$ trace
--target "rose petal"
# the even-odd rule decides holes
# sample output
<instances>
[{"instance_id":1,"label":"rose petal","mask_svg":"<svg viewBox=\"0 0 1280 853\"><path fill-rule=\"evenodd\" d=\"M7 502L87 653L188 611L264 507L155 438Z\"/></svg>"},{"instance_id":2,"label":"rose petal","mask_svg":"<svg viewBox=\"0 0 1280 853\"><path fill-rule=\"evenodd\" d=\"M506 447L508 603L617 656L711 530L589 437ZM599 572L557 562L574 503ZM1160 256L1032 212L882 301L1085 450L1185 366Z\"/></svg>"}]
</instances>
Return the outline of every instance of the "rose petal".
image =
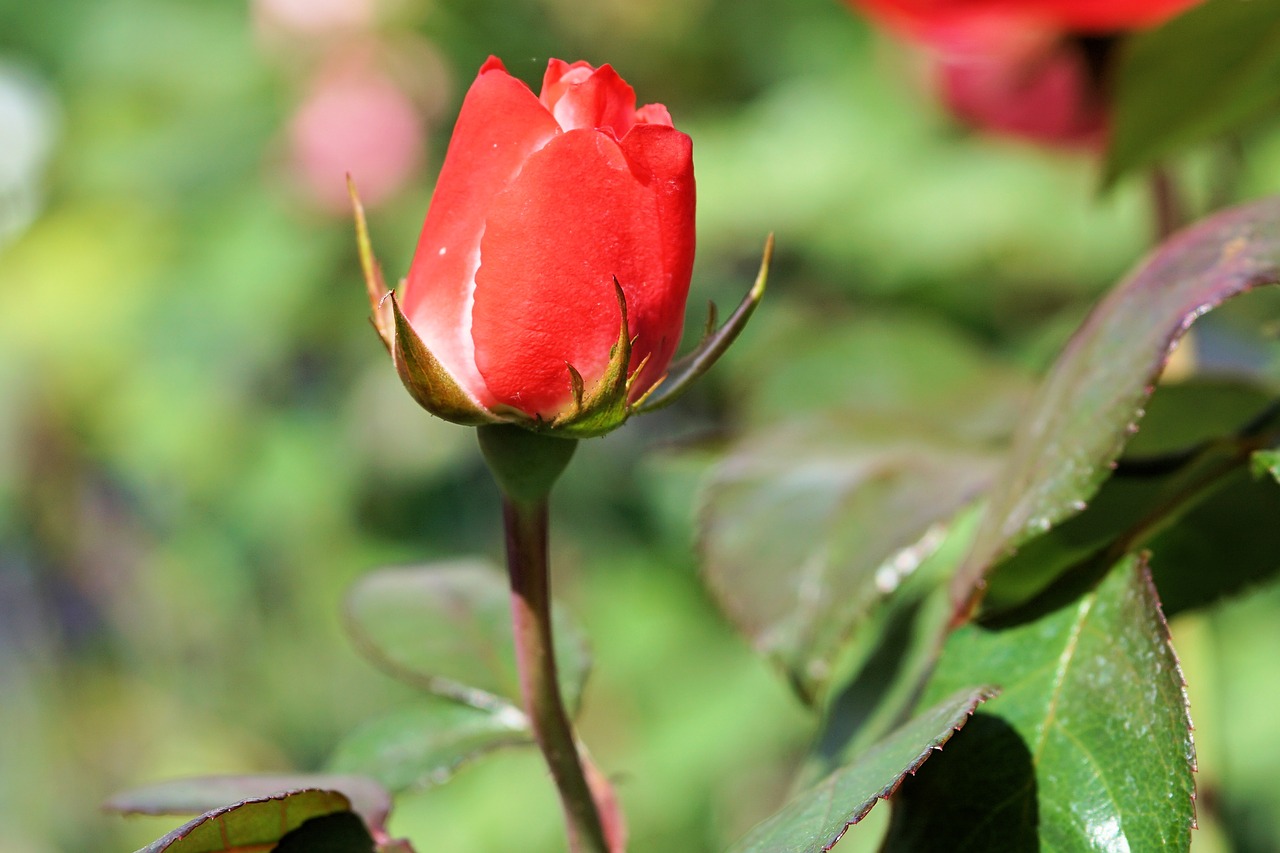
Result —
<instances>
[{"instance_id":1,"label":"rose petal","mask_svg":"<svg viewBox=\"0 0 1280 853\"><path fill-rule=\"evenodd\" d=\"M584 75L591 67L581 62L568 67L558 60L551 60L540 98L545 107L553 113L561 128L565 130L610 128L618 139L624 136L637 121L635 91L607 64ZM558 74L553 81L553 72Z\"/></svg>"},{"instance_id":2,"label":"rose petal","mask_svg":"<svg viewBox=\"0 0 1280 853\"><path fill-rule=\"evenodd\" d=\"M565 363L573 364L589 386L602 374L619 331L620 318L611 280L618 277L627 299L631 333L637 337L631 367L652 352L654 367L646 370L649 376L664 369L679 340L693 247L693 198L691 148L688 137L668 127L640 125L620 145L607 134L588 130L568 131L532 156L516 182L492 202L482 246L482 264L476 276L473 330L477 365L495 399L529 413L552 418L570 401L570 377Z\"/></svg>"},{"instance_id":3,"label":"rose petal","mask_svg":"<svg viewBox=\"0 0 1280 853\"><path fill-rule=\"evenodd\" d=\"M402 295L403 309L410 322L439 362L484 406L493 405L475 364L470 328L471 301L485 220L496 196L511 183L529 156L560 132L555 121L524 83L508 75L500 62L492 57L483 67L464 99Z\"/></svg>"}]
</instances>

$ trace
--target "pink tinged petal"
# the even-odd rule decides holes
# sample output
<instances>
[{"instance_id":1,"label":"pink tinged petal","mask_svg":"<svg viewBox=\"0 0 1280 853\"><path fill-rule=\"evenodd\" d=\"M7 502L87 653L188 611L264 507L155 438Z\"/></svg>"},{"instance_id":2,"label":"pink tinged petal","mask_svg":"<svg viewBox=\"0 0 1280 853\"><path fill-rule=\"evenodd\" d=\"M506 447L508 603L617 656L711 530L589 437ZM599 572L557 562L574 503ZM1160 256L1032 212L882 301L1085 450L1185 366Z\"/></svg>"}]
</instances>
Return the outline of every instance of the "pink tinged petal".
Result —
<instances>
[{"instance_id":1,"label":"pink tinged petal","mask_svg":"<svg viewBox=\"0 0 1280 853\"><path fill-rule=\"evenodd\" d=\"M480 404L489 408L495 402L475 365L474 349L470 335L472 299L486 217L495 198L514 180L529 157L560 132L555 121L524 83L508 75L500 62L492 57L483 67L464 99L402 294L403 309L410 323L436 358Z\"/></svg>"},{"instance_id":2,"label":"pink tinged petal","mask_svg":"<svg viewBox=\"0 0 1280 853\"><path fill-rule=\"evenodd\" d=\"M673 127L673 122L667 108L661 104L649 104L639 108L636 112L635 121L639 124L649 124Z\"/></svg>"},{"instance_id":3,"label":"pink tinged petal","mask_svg":"<svg viewBox=\"0 0 1280 853\"><path fill-rule=\"evenodd\" d=\"M637 121L634 90L608 64L594 70L583 62L565 67L556 79L552 80L556 59L549 66L541 97L542 102L554 115L562 130L610 128L618 139L624 136Z\"/></svg>"},{"instance_id":4,"label":"pink tinged petal","mask_svg":"<svg viewBox=\"0 0 1280 853\"><path fill-rule=\"evenodd\" d=\"M654 365L645 375L660 375L679 341L693 251L693 188L691 146L686 135L660 126L637 126L621 145L607 134L584 130L568 131L530 158L518 180L493 202L482 245L482 264L476 278L473 324L477 364L491 392L501 402L548 419L564 410L572 398L568 362L581 373L588 389L602 376L619 331L620 317L612 282L615 275L624 287L634 345L631 369L651 352ZM637 395L646 388L639 382L633 392Z\"/></svg>"}]
</instances>

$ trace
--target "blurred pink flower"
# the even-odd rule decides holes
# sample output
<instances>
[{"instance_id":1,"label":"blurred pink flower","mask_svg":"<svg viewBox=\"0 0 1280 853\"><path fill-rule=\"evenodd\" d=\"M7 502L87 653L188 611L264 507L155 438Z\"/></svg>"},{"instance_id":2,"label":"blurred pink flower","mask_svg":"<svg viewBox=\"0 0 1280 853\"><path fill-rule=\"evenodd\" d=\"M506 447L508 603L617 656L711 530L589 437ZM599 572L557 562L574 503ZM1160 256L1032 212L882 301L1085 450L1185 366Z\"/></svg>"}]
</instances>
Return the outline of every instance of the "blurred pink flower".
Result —
<instances>
[{"instance_id":1,"label":"blurred pink flower","mask_svg":"<svg viewBox=\"0 0 1280 853\"><path fill-rule=\"evenodd\" d=\"M366 205L373 206L400 190L416 173L421 164L425 141L424 117L412 98L390 78L367 68L347 68L336 73L322 74L297 108L288 126L289 157L293 170L309 195L323 208L339 214L350 210L346 185L347 173L356 180Z\"/></svg>"}]
</instances>

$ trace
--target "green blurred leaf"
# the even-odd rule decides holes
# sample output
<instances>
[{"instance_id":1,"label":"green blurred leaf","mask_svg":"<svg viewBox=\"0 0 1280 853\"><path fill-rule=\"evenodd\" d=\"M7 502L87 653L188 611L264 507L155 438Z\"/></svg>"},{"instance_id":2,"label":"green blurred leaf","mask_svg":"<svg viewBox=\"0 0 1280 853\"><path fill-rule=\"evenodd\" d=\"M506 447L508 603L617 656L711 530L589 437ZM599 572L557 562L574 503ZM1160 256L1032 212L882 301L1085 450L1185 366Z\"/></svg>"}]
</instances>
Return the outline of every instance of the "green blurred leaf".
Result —
<instances>
[{"instance_id":1,"label":"green blurred leaf","mask_svg":"<svg viewBox=\"0 0 1280 853\"><path fill-rule=\"evenodd\" d=\"M1128 172L1149 165L1188 146L1243 129L1280 104L1280 50L1280 12L1274 3L1252 0L1209 0L1153 30L1133 37L1124 52L1116 74L1112 126L1104 171L1108 183Z\"/></svg>"},{"instance_id":2,"label":"green blurred leaf","mask_svg":"<svg viewBox=\"0 0 1280 853\"><path fill-rule=\"evenodd\" d=\"M906 437L879 445L853 442L841 424L811 423L783 428L744 443L716 469L704 493L701 529L705 579L720 605L760 651L781 665L802 697L811 702L820 698L855 627L941 544L945 522L986 485L994 466L990 457L962 450L942 451Z\"/></svg>"},{"instance_id":3,"label":"green blurred leaf","mask_svg":"<svg viewBox=\"0 0 1280 853\"><path fill-rule=\"evenodd\" d=\"M1270 476L1280 483L1280 451L1274 450L1256 451L1251 458L1253 476L1259 478Z\"/></svg>"},{"instance_id":4,"label":"green blurred leaf","mask_svg":"<svg viewBox=\"0 0 1280 853\"><path fill-rule=\"evenodd\" d=\"M442 784L467 762L500 747L531 742L531 738L525 713L510 705L493 709L482 709L434 697L423 705L405 709L367 723L345 739L338 747L330 762L331 769L339 773L357 773L373 777L395 793L413 787Z\"/></svg>"},{"instance_id":5,"label":"green blurred leaf","mask_svg":"<svg viewBox=\"0 0 1280 853\"><path fill-rule=\"evenodd\" d=\"M257 853L272 850L283 837L313 818L350 812L350 803L344 795L335 791L307 789L242 802L209 812L191 821L148 846L138 853ZM371 853L373 846L366 833L364 837L368 844L355 843L333 849L333 853Z\"/></svg>"},{"instance_id":6,"label":"green blurred leaf","mask_svg":"<svg viewBox=\"0 0 1280 853\"><path fill-rule=\"evenodd\" d=\"M731 853L818 853L830 850L843 836L849 827L859 822L879 800L890 797L908 774L913 774L962 727L980 704L994 694L990 689L969 687L931 708L905 724L850 764L836 771L821 782L792 799L784 808L757 826L731 848Z\"/></svg>"},{"instance_id":7,"label":"green blurred leaf","mask_svg":"<svg viewBox=\"0 0 1280 853\"><path fill-rule=\"evenodd\" d=\"M1280 279L1280 199L1273 198L1220 213L1168 241L1100 304L1073 337L1031 403L1018 429L1004 472L991 493L988 509L973 549L952 586L957 606L970 601L988 568L1026 542L1084 509L1110 471L1140 419L1143 407L1172 348L1195 318L1229 298Z\"/></svg>"},{"instance_id":8,"label":"green blurred leaf","mask_svg":"<svg viewBox=\"0 0 1280 853\"><path fill-rule=\"evenodd\" d=\"M432 693L500 715L521 702L512 636L509 591L505 576L484 561L461 561L371 572L355 584L347 599L347 619L351 635L362 652L394 677ZM569 709L576 709L591 663L583 635L560 608L553 609L557 660L562 691Z\"/></svg>"},{"instance_id":9,"label":"green blurred leaf","mask_svg":"<svg viewBox=\"0 0 1280 853\"><path fill-rule=\"evenodd\" d=\"M373 779L364 776L331 774L260 774L195 777L173 780L130 790L116 795L104 804L105 809L127 814L166 815L197 814L214 811L226 803L262 799L302 789L316 789L340 792L350 801L350 807L371 827L378 829L384 828L391 806L390 793Z\"/></svg>"},{"instance_id":10,"label":"green blurred leaf","mask_svg":"<svg viewBox=\"0 0 1280 853\"><path fill-rule=\"evenodd\" d=\"M1187 849L1194 820L1194 749L1182 675L1146 565L1140 557L1125 558L1095 591L1036 621L998 632L969 624L957 630L948 642L924 701L978 681L999 685L1002 693L983 709L1004 726L983 725L979 744L970 744L965 759L940 765L939 776L918 788L907 784L895 802L903 811L886 846L894 850L925 850L941 836L950 839L948 850L1142 850Z\"/></svg>"}]
</instances>

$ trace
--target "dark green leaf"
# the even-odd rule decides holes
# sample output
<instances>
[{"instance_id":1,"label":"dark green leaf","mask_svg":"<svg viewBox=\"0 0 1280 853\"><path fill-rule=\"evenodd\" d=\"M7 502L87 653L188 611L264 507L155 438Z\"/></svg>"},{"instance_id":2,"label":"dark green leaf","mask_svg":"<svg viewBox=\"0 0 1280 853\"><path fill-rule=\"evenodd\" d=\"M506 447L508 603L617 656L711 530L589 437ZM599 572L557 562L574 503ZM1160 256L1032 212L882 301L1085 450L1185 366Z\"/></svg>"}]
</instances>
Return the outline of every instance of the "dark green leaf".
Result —
<instances>
[{"instance_id":1,"label":"dark green leaf","mask_svg":"<svg viewBox=\"0 0 1280 853\"><path fill-rule=\"evenodd\" d=\"M1240 439L1260 428L1270 428L1275 420L1271 397L1265 390L1241 382L1200 381L1160 388L1152 398L1141 430L1126 449L1135 453L1126 455L1083 512L1064 521L1048 533L1026 543L1013 556L997 564L988 575L980 618L985 621L1017 619L1024 602L1033 610L1051 609L1088 589L1124 554L1146 547L1154 549L1153 571L1169 612L1212 601L1274 571L1277 561L1269 558L1276 507L1274 489L1259 490L1247 481ZM1234 554L1230 570L1204 571L1219 562L1213 554L1229 550Z\"/></svg>"},{"instance_id":2,"label":"dark green leaf","mask_svg":"<svg viewBox=\"0 0 1280 853\"><path fill-rule=\"evenodd\" d=\"M348 798L352 810L361 816L368 825L377 829L384 827L391 805L390 793L375 780L364 776L331 774L262 774L195 777L169 781L131 790L112 797L103 807L109 810L129 814L164 815L198 814L213 811L228 803L267 798L291 791L303 789L318 789L340 792Z\"/></svg>"},{"instance_id":3,"label":"dark green leaf","mask_svg":"<svg viewBox=\"0 0 1280 853\"><path fill-rule=\"evenodd\" d=\"M873 446L853 444L840 425L809 425L783 429L741 446L717 469L704 495L701 532L707 583L723 608L760 650L781 664L802 696L811 701L820 697L854 628L942 542L945 522L987 484L993 465L988 457L958 451L945 453L904 437L895 443Z\"/></svg>"},{"instance_id":4,"label":"dark green leaf","mask_svg":"<svg viewBox=\"0 0 1280 853\"><path fill-rule=\"evenodd\" d=\"M283 836L275 847L272 853L375 853L375 843L368 830L356 814L349 812L340 812L329 815L313 818Z\"/></svg>"},{"instance_id":5,"label":"dark green leaf","mask_svg":"<svg viewBox=\"0 0 1280 853\"><path fill-rule=\"evenodd\" d=\"M309 789L245 801L209 812L189 822L143 849L140 853L253 853L269 851L288 833L298 828L311 819L350 811L350 803L344 795L335 791ZM366 853L368 848L349 848L341 853Z\"/></svg>"},{"instance_id":6,"label":"dark green leaf","mask_svg":"<svg viewBox=\"0 0 1280 853\"><path fill-rule=\"evenodd\" d=\"M1156 29L1134 37L1124 52L1117 71L1112 126L1105 169L1108 182L1125 173L1149 165L1188 146L1243 129L1280 104L1280 12L1274 3L1254 0L1210 0Z\"/></svg>"},{"instance_id":7,"label":"dark green leaf","mask_svg":"<svg viewBox=\"0 0 1280 853\"><path fill-rule=\"evenodd\" d=\"M1280 199L1271 199L1222 212L1173 238L1102 302L1072 339L1033 400L1019 428L1005 470L991 494L987 512L971 554L956 579L952 592L959 607L971 601L987 569L1023 544L1083 509L1109 473L1140 419L1144 405L1172 347L1195 318L1228 298L1280 279Z\"/></svg>"},{"instance_id":8,"label":"dark green leaf","mask_svg":"<svg viewBox=\"0 0 1280 853\"><path fill-rule=\"evenodd\" d=\"M1040 848L1052 850L1186 850L1194 820L1194 748L1182 676L1146 566L1138 556L1124 559L1095 591L1036 621L999 632L967 624L950 637L925 698L947 694L961 685L983 680L1001 686L1001 695L983 709L1004 725L983 725L962 758L939 765L940 777L902 791L901 844L888 843L891 850L929 850L928 839L949 838L948 850L1030 850L1024 843L1038 834Z\"/></svg>"},{"instance_id":9,"label":"dark green leaf","mask_svg":"<svg viewBox=\"0 0 1280 853\"><path fill-rule=\"evenodd\" d=\"M430 698L426 704L406 709L367 723L343 741L329 764L339 773L359 773L373 777L392 791L397 792L413 787L441 784L466 762L500 747L530 742L526 716L512 705L494 710L477 708L439 698Z\"/></svg>"},{"instance_id":10,"label":"dark green leaf","mask_svg":"<svg viewBox=\"0 0 1280 853\"><path fill-rule=\"evenodd\" d=\"M978 705L994 694L988 688L967 688L916 717L870 749L856 761L834 772L821 782L792 799L784 808L757 826L731 848L731 853L826 853L841 839L849 827L859 822L879 800L890 797L908 775L913 774L965 724Z\"/></svg>"},{"instance_id":11,"label":"dark green leaf","mask_svg":"<svg viewBox=\"0 0 1280 853\"><path fill-rule=\"evenodd\" d=\"M1194 507L1150 542L1152 573L1166 612L1171 616L1188 609L1207 605L1270 579L1280 572L1280 489L1274 479L1256 480L1242 467L1232 474L1209 499Z\"/></svg>"},{"instance_id":12,"label":"dark green leaf","mask_svg":"<svg viewBox=\"0 0 1280 853\"><path fill-rule=\"evenodd\" d=\"M512 639L509 591L505 575L483 562L462 561L399 569L384 569L365 576L353 588L347 600L348 627L358 647L371 660L397 678L434 693L498 714L521 702ZM562 691L570 708L575 708L591 663L583 636L558 607L554 612L556 647Z\"/></svg>"}]
</instances>

